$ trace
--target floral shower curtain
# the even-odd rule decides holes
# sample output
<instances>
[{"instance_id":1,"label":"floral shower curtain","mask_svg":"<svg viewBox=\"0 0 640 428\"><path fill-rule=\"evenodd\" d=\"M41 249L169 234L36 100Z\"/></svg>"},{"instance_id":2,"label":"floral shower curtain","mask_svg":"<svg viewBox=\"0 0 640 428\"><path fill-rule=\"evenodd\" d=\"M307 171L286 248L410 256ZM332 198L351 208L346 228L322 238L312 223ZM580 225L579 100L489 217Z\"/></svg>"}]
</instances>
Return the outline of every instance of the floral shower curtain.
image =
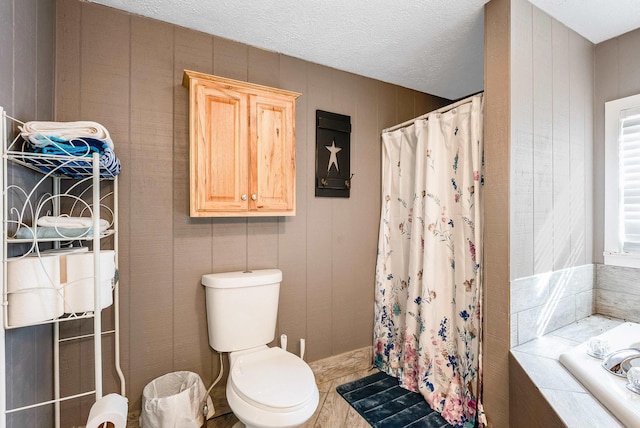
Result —
<instances>
[{"instance_id":1,"label":"floral shower curtain","mask_svg":"<svg viewBox=\"0 0 640 428\"><path fill-rule=\"evenodd\" d=\"M473 427L478 415L481 380L481 309L482 235L483 135L482 124L483 98L481 94L470 98L457 107L443 113L434 112L404 128L383 133L382 208L376 271L374 342L375 364L383 371L398 378L403 387L421 393L429 404L454 426Z\"/></svg>"}]
</instances>

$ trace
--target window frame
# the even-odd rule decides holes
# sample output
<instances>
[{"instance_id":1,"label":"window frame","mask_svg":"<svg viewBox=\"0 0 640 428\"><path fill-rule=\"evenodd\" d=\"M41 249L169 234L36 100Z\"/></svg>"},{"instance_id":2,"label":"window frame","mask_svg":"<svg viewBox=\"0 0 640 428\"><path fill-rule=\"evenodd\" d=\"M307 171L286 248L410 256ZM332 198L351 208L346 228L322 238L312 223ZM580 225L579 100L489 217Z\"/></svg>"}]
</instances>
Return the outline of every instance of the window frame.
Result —
<instances>
[{"instance_id":1,"label":"window frame","mask_svg":"<svg viewBox=\"0 0 640 428\"><path fill-rule=\"evenodd\" d=\"M622 189L620 179L619 136L621 111L640 106L640 94L610 101L605 103L605 187L604 191L605 201L604 210L604 264L618 266L640 268L640 253L631 253L623 251L624 240L620 226L623 221L620 201Z\"/></svg>"}]
</instances>

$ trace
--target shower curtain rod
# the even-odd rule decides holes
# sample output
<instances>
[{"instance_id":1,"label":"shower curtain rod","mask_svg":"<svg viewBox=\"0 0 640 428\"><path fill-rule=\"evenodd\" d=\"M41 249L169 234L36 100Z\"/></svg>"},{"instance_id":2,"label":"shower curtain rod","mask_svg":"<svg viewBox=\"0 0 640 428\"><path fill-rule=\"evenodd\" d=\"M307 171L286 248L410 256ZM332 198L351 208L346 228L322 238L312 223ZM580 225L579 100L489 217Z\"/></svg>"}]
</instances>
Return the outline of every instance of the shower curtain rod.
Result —
<instances>
[{"instance_id":1,"label":"shower curtain rod","mask_svg":"<svg viewBox=\"0 0 640 428\"><path fill-rule=\"evenodd\" d=\"M416 121L422 119L426 118L429 114L436 113L444 113L453 109L468 102L473 98L480 94L483 94L484 90L476 93L441 108L427 113L414 118L402 123L382 130L382 133L387 132L395 131L395 130L403 128L412 124Z\"/></svg>"}]
</instances>

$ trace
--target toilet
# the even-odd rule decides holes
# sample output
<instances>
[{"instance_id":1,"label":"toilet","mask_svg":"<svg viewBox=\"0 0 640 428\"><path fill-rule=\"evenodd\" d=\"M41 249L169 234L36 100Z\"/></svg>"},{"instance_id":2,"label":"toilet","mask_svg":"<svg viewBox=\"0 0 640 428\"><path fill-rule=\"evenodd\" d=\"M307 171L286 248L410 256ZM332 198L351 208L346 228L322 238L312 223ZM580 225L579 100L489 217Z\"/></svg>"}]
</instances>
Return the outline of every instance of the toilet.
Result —
<instances>
[{"instance_id":1,"label":"toilet","mask_svg":"<svg viewBox=\"0 0 640 428\"><path fill-rule=\"evenodd\" d=\"M280 428L300 426L312 416L318 406L319 396L313 373L310 368L301 358L278 347L267 347L275 336L280 283L282 279L282 272L275 269L220 273L203 275L201 283L205 286L209 344L216 352L229 352L230 370L227 382L226 393L230 408L241 423L248 428Z\"/></svg>"}]
</instances>

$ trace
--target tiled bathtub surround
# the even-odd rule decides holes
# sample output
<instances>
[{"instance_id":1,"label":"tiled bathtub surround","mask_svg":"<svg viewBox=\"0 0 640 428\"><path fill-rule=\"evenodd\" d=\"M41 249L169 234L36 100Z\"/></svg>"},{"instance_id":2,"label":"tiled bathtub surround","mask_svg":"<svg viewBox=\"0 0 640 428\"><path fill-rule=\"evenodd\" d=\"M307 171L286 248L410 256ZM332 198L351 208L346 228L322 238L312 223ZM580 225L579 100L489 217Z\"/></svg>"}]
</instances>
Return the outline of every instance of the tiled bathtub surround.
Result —
<instances>
[{"instance_id":1,"label":"tiled bathtub surround","mask_svg":"<svg viewBox=\"0 0 640 428\"><path fill-rule=\"evenodd\" d=\"M595 313L627 320L640 323L640 269L629 268L598 264L596 270L595 309Z\"/></svg>"},{"instance_id":2,"label":"tiled bathtub surround","mask_svg":"<svg viewBox=\"0 0 640 428\"><path fill-rule=\"evenodd\" d=\"M593 314L594 310L594 294L595 272L594 264L585 265L514 280L511 284L511 346L514 347ZM638 297L640 301L640 292Z\"/></svg>"},{"instance_id":3,"label":"tiled bathtub surround","mask_svg":"<svg viewBox=\"0 0 640 428\"><path fill-rule=\"evenodd\" d=\"M583 319L511 350L510 372L511 414L510 426L519 427L560 427L604 427L608 428L623 427L621 423L588 392L562 365L557 359L560 354L620 324L621 320L612 319L598 315L594 315Z\"/></svg>"}]
</instances>

